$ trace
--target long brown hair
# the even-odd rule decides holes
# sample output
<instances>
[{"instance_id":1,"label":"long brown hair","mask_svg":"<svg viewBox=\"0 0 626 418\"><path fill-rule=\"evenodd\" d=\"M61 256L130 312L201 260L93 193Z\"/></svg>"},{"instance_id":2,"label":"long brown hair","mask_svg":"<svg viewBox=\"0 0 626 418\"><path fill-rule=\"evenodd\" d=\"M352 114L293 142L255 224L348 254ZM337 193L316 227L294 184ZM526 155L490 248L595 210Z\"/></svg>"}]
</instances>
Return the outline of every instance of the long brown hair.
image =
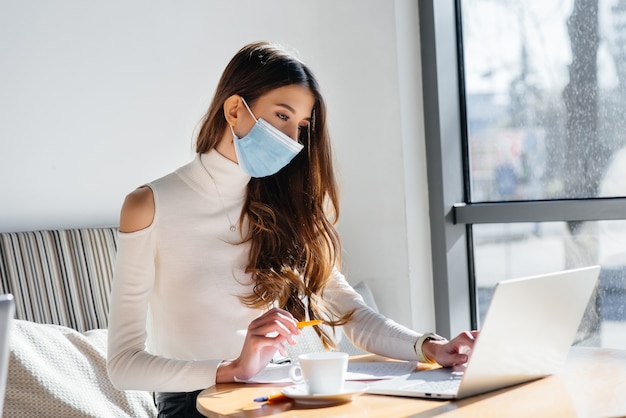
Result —
<instances>
[{"instance_id":1,"label":"long brown hair","mask_svg":"<svg viewBox=\"0 0 626 418\"><path fill-rule=\"evenodd\" d=\"M305 147L287 166L272 176L250 180L240 223L246 215L249 221L250 252L246 272L250 273L254 284L253 292L240 298L249 307L264 308L276 302L278 306L291 312L297 320L302 320L308 315L310 319L321 319L333 327L347 323L353 312L340 315L324 304L323 293L335 267L340 268L341 250L338 234L334 227L339 215L337 186L333 168L330 140L326 124L326 107L317 82L309 68L294 56L279 46L265 42L256 42L243 47L232 59L224 71L216 89L216 93L200 128L196 144L196 152L204 153L215 147L228 127L223 111L223 105L227 98L235 94L243 96L250 106L260 97L271 90L288 85L298 84L309 88L315 99L310 128L299 138ZM323 328L314 327L325 347L335 347L334 342Z\"/></svg>"}]
</instances>

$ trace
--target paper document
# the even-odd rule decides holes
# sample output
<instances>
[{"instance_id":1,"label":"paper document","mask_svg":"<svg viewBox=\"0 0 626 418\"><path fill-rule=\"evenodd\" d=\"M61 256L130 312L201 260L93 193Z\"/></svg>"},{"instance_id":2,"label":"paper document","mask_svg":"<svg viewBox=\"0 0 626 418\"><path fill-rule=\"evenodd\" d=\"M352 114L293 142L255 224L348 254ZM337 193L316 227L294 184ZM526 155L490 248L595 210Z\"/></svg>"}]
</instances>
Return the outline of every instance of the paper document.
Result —
<instances>
[{"instance_id":1,"label":"paper document","mask_svg":"<svg viewBox=\"0 0 626 418\"><path fill-rule=\"evenodd\" d=\"M349 362L346 380L354 381L361 380L373 380L388 379L400 376L407 375L416 370L417 362L391 361L389 362ZM289 370L292 364L269 364L268 366L246 382L251 383L290 383Z\"/></svg>"}]
</instances>

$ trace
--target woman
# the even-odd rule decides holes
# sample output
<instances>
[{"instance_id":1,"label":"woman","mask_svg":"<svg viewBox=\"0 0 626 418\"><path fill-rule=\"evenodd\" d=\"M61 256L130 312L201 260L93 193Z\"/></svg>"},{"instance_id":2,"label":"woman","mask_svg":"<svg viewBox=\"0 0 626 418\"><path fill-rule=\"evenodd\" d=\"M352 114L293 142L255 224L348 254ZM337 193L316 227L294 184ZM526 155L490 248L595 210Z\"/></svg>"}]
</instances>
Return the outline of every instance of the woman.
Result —
<instances>
[{"instance_id":1,"label":"woman","mask_svg":"<svg viewBox=\"0 0 626 418\"><path fill-rule=\"evenodd\" d=\"M474 335L466 332L449 342L435 336L418 334L387 319L368 308L339 271L340 242L333 225L338 214L338 195L332 165L325 105L314 76L306 65L276 45L260 42L244 46L227 65L197 137L195 160L176 171L128 194L121 211L118 256L110 310L108 368L111 380L119 389L154 390L161 417L186 405L194 412L197 392L216 383L250 378L267 365L277 352L285 355L285 344L296 344L297 320L323 319L327 327L315 328L325 347L333 348L332 327L341 325L354 344L368 351L399 359L430 361L446 366L467 362L464 350L472 346Z\"/></svg>"}]
</instances>

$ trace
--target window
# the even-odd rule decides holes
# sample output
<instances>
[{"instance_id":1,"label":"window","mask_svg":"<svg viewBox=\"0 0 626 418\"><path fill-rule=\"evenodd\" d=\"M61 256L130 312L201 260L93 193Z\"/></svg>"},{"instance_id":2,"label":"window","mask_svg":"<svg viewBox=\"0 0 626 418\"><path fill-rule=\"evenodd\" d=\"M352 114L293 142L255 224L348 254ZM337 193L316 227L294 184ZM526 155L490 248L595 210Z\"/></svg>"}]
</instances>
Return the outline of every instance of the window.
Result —
<instances>
[{"instance_id":1,"label":"window","mask_svg":"<svg viewBox=\"0 0 626 418\"><path fill-rule=\"evenodd\" d=\"M592 298L583 322L578 343L626 348L626 231L626 37L626 1L572 0L420 0L420 25L430 197L437 331L451 335L470 326L479 327L494 285L499 280L594 264L602 266L597 294Z\"/></svg>"}]
</instances>

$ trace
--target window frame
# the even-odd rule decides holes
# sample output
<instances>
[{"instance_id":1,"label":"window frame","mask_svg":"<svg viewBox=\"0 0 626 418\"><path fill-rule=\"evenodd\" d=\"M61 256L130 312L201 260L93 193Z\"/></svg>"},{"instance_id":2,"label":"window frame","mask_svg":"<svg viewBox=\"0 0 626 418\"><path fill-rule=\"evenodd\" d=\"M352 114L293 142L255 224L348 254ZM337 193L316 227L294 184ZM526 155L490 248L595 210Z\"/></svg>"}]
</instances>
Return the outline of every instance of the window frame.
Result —
<instances>
[{"instance_id":1,"label":"window frame","mask_svg":"<svg viewBox=\"0 0 626 418\"><path fill-rule=\"evenodd\" d=\"M464 330L477 328L476 282L473 260L472 224L498 223L609 220L626 219L626 197L470 203L468 146L462 61L463 51L459 0L418 0L419 14L425 132L434 290L436 331L442 335L453 336Z\"/></svg>"}]
</instances>

